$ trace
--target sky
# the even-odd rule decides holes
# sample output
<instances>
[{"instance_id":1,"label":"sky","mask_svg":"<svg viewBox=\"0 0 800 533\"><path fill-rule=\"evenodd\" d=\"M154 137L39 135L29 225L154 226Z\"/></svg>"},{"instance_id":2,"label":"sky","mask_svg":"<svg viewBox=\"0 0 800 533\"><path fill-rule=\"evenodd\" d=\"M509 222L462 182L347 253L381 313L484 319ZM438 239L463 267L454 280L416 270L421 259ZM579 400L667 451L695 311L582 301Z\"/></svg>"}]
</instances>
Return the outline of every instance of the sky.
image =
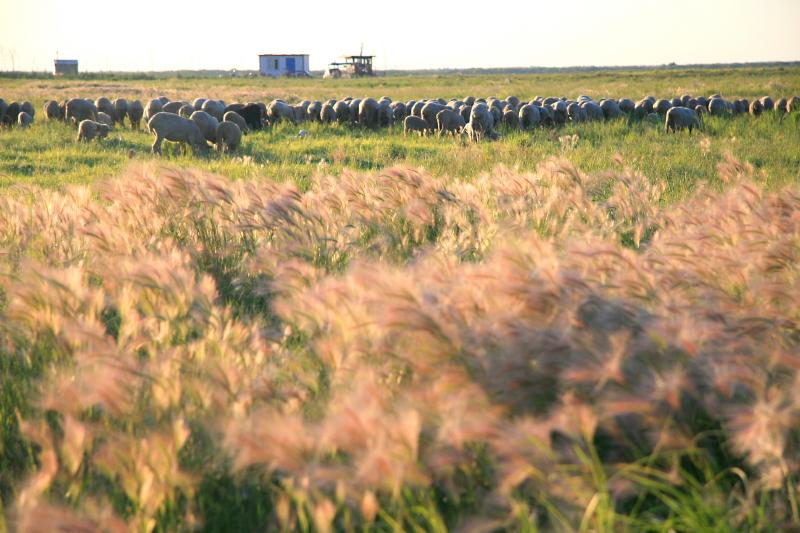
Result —
<instances>
[{"instance_id":1,"label":"sky","mask_svg":"<svg viewBox=\"0 0 800 533\"><path fill-rule=\"evenodd\" d=\"M140 71L192 69L258 69L258 53L309 53L312 70L320 70L339 56L360 52L376 55L376 69L411 69L646 65L800 60L800 0L634 0L504 1L370 0L285 2L130 0L0 0L0 70L53 70L53 58L79 59L81 71Z\"/></svg>"}]
</instances>

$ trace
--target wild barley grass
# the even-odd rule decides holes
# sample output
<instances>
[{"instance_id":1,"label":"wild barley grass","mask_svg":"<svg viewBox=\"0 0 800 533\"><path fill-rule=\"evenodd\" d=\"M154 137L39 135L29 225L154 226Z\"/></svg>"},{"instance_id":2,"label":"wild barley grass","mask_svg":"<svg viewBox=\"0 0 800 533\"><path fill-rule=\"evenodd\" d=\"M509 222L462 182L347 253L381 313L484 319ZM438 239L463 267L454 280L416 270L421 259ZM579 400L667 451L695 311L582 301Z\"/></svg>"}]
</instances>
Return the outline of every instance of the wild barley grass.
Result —
<instances>
[{"instance_id":1,"label":"wild barley grass","mask_svg":"<svg viewBox=\"0 0 800 533\"><path fill-rule=\"evenodd\" d=\"M232 181L200 171L134 164L122 177L58 192L30 186L0 198L0 235L3 301L0 351L11 372L3 380L24 383L21 396L3 399L3 454L16 442L23 469L4 471L3 497L13 526L24 532L66 529L135 531L211 528L318 530L680 530L768 530L800 525L798 502L800 347L800 191L795 184L772 192L755 183L754 168L729 157L719 167L722 192L703 186L681 203L664 204L664 187L629 169L587 175L566 160L550 159L528 174L499 167L474 179L443 178L408 168L317 177L304 192L291 183Z\"/></svg>"}]
</instances>

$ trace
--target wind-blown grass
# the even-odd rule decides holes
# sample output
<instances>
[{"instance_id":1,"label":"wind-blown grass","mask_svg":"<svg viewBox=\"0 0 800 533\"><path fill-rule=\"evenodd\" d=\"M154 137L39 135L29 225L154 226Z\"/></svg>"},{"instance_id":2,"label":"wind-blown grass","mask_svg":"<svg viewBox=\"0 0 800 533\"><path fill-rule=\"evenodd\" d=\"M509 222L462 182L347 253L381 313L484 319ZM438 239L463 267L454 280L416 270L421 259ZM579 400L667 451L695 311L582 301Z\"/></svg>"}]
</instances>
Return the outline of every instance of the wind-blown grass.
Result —
<instances>
[{"instance_id":1,"label":"wind-blown grass","mask_svg":"<svg viewBox=\"0 0 800 533\"><path fill-rule=\"evenodd\" d=\"M564 160L549 160L529 174L500 167L467 180L400 168L313 178L302 190L292 183L224 179L200 171L134 166L122 177L56 192L31 186L1 199L0 226L4 278L0 347L5 367L2 402L3 446L2 496L15 526L24 532L73 527L137 530L207 528L321 530L493 529L630 531L767 530L798 525L800 294L799 290L800 192L794 184L770 192L759 185L754 167L729 157L718 167L721 191L701 184L680 203L663 202L666 186L627 168L588 175Z\"/></svg>"}]
</instances>

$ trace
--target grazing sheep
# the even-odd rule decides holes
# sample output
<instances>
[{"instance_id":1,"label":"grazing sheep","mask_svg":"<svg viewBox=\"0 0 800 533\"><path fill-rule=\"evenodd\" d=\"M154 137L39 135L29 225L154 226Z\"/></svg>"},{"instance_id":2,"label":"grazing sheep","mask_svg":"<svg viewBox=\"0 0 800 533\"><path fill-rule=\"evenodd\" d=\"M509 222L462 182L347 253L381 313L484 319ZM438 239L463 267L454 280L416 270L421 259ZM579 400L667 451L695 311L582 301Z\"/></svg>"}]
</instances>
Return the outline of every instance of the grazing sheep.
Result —
<instances>
[{"instance_id":1,"label":"grazing sheep","mask_svg":"<svg viewBox=\"0 0 800 533\"><path fill-rule=\"evenodd\" d=\"M213 143L216 142L216 131L219 121L214 117L204 111L196 111L188 118L196 124L206 140Z\"/></svg>"},{"instance_id":2,"label":"grazing sheep","mask_svg":"<svg viewBox=\"0 0 800 533\"><path fill-rule=\"evenodd\" d=\"M394 102L389 106L392 109L394 121L403 121L407 114L406 110L407 108L405 103L397 101L399 102Z\"/></svg>"},{"instance_id":3,"label":"grazing sheep","mask_svg":"<svg viewBox=\"0 0 800 533\"><path fill-rule=\"evenodd\" d=\"M670 100L670 102L672 105L672 107L683 107L683 103L680 97L675 97Z\"/></svg>"},{"instance_id":4,"label":"grazing sheep","mask_svg":"<svg viewBox=\"0 0 800 533\"><path fill-rule=\"evenodd\" d=\"M774 108L774 103L771 97L769 96L765 96L760 99L761 105L764 111L772 111Z\"/></svg>"},{"instance_id":5,"label":"grazing sheep","mask_svg":"<svg viewBox=\"0 0 800 533\"><path fill-rule=\"evenodd\" d=\"M208 146L205 138L195 121L170 113L158 112L149 121L147 125L148 130L156 137L151 149L153 153L161 154L161 145L164 140L181 143L185 154L187 144L191 145L194 149L204 152L208 150ZM213 135L215 141L216 139L216 128ZM200 111L199 113L209 114Z\"/></svg>"},{"instance_id":6,"label":"grazing sheep","mask_svg":"<svg viewBox=\"0 0 800 533\"><path fill-rule=\"evenodd\" d=\"M261 130L263 126L265 115L265 108L263 108L257 103L248 103L236 113L243 118L247 128L241 130L245 133L250 130L255 131Z\"/></svg>"},{"instance_id":7,"label":"grazing sheep","mask_svg":"<svg viewBox=\"0 0 800 533\"><path fill-rule=\"evenodd\" d=\"M665 115L669 109L673 107L672 103L668 100L660 99L655 102L653 106L653 110L660 115Z\"/></svg>"},{"instance_id":8,"label":"grazing sheep","mask_svg":"<svg viewBox=\"0 0 800 533\"><path fill-rule=\"evenodd\" d=\"M361 99L353 99L349 101L350 115L350 124L356 124L358 120L358 116Z\"/></svg>"},{"instance_id":9,"label":"grazing sheep","mask_svg":"<svg viewBox=\"0 0 800 533\"><path fill-rule=\"evenodd\" d=\"M624 98L619 100L618 101L618 105L620 109L623 113L629 114L633 112L636 104L630 99Z\"/></svg>"},{"instance_id":10,"label":"grazing sheep","mask_svg":"<svg viewBox=\"0 0 800 533\"><path fill-rule=\"evenodd\" d=\"M694 109L697 114L700 115L708 113L708 110L706 106L697 104Z\"/></svg>"},{"instance_id":11,"label":"grazing sheep","mask_svg":"<svg viewBox=\"0 0 800 533\"><path fill-rule=\"evenodd\" d=\"M786 108L788 113L792 113L800 111L800 97L796 96L792 96L788 101Z\"/></svg>"},{"instance_id":12,"label":"grazing sheep","mask_svg":"<svg viewBox=\"0 0 800 533\"><path fill-rule=\"evenodd\" d=\"M780 98L775 102L774 106L774 110L777 112L782 114L787 112L787 105L788 101L784 98Z\"/></svg>"},{"instance_id":13,"label":"grazing sheep","mask_svg":"<svg viewBox=\"0 0 800 533\"><path fill-rule=\"evenodd\" d=\"M224 119L224 114L230 111L238 112L239 110L245 106L245 104L236 102L225 106L223 114L223 121Z\"/></svg>"},{"instance_id":14,"label":"grazing sheep","mask_svg":"<svg viewBox=\"0 0 800 533\"><path fill-rule=\"evenodd\" d=\"M161 112L167 112L175 114L178 114L179 110L185 105L190 105L186 102L182 101L170 101L170 102L162 106ZM194 106L189 106L192 107Z\"/></svg>"},{"instance_id":15,"label":"grazing sheep","mask_svg":"<svg viewBox=\"0 0 800 533\"><path fill-rule=\"evenodd\" d=\"M0 123L2 123L9 104L4 100L0 97Z\"/></svg>"},{"instance_id":16,"label":"grazing sheep","mask_svg":"<svg viewBox=\"0 0 800 533\"><path fill-rule=\"evenodd\" d=\"M680 104L682 107L693 108L693 106L689 107L691 106L689 104L692 99L691 95L685 94L678 99L680 100L681 104Z\"/></svg>"},{"instance_id":17,"label":"grazing sheep","mask_svg":"<svg viewBox=\"0 0 800 533\"><path fill-rule=\"evenodd\" d=\"M494 118L488 107L484 102L473 105L470 115L470 119L465 129L469 126L467 133L470 140L478 141L485 137L492 139L498 138L493 130L494 126Z\"/></svg>"},{"instance_id":18,"label":"grazing sheep","mask_svg":"<svg viewBox=\"0 0 800 533\"><path fill-rule=\"evenodd\" d=\"M727 107L724 100L720 98L711 98L708 102L707 106L710 115L715 116L721 116L727 112Z\"/></svg>"},{"instance_id":19,"label":"grazing sheep","mask_svg":"<svg viewBox=\"0 0 800 533\"><path fill-rule=\"evenodd\" d=\"M566 122L568 117L567 112L567 107L565 101L558 100L549 105L553 112L553 120L556 125L563 126Z\"/></svg>"},{"instance_id":20,"label":"grazing sheep","mask_svg":"<svg viewBox=\"0 0 800 533\"><path fill-rule=\"evenodd\" d=\"M422 117L422 109L428 102L425 100L421 100L416 102L413 106L411 111L411 115L419 117Z\"/></svg>"},{"instance_id":21,"label":"grazing sheep","mask_svg":"<svg viewBox=\"0 0 800 533\"><path fill-rule=\"evenodd\" d=\"M114 113L115 120L124 126L124 120L128 113L128 103L126 99L122 98L116 98L112 103L114 108L115 114Z\"/></svg>"},{"instance_id":22,"label":"grazing sheep","mask_svg":"<svg viewBox=\"0 0 800 533\"><path fill-rule=\"evenodd\" d=\"M235 122L227 121L224 120L218 124L216 131L216 146L218 151L225 152L229 152L238 148L242 138L242 131ZM235 112L230 111L224 115L232 114L238 116Z\"/></svg>"},{"instance_id":23,"label":"grazing sheep","mask_svg":"<svg viewBox=\"0 0 800 533\"><path fill-rule=\"evenodd\" d=\"M393 125L394 119L394 113L390 105L390 101L384 99L378 103L378 127L389 127Z\"/></svg>"},{"instance_id":24,"label":"grazing sheep","mask_svg":"<svg viewBox=\"0 0 800 533\"><path fill-rule=\"evenodd\" d=\"M242 134L248 133L248 127L246 122L244 118L235 111L227 111L223 116L223 122L232 122L236 124L239 128Z\"/></svg>"},{"instance_id":25,"label":"grazing sheep","mask_svg":"<svg viewBox=\"0 0 800 533\"><path fill-rule=\"evenodd\" d=\"M25 111L20 111L17 117L17 123L20 128L27 128L33 121L33 117Z\"/></svg>"},{"instance_id":26,"label":"grazing sheep","mask_svg":"<svg viewBox=\"0 0 800 533\"><path fill-rule=\"evenodd\" d=\"M313 122L320 122L321 118L322 102L318 101L314 101L309 104L306 111L307 119Z\"/></svg>"},{"instance_id":27,"label":"grazing sheep","mask_svg":"<svg viewBox=\"0 0 800 533\"><path fill-rule=\"evenodd\" d=\"M476 100L474 96L468 96L463 99L463 100L466 105L470 106L474 105L474 104Z\"/></svg>"},{"instance_id":28,"label":"grazing sheep","mask_svg":"<svg viewBox=\"0 0 800 533\"><path fill-rule=\"evenodd\" d=\"M571 122L576 123L582 122L585 120L586 116L585 112L577 102L571 102L567 107L567 112L568 118Z\"/></svg>"},{"instance_id":29,"label":"grazing sheep","mask_svg":"<svg viewBox=\"0 0 800 533\"><path fill-rule=\"evenodd\" d=\"M403 133L405 137L409 132L416 132L421 135L424 135L428 130L428 125L426 121L420 117L409 115L404 119L403 124Z\"/></svg>"},{"instance_id":30,"label":"grazing sheep","mask_svg":"<svg viewBox=\"0 0 800 533\"><path fill-rule=\"evenodd\" d=\"M128 103L127 114L132 128L138 130L140 126L140 123L143 117L144 110L142 104L139 100L134 100Z\"/></svg>"},{"instance_id":31,"label":"grazing sheep","mask_svg":"<svg viewBox=\"0 0 800 533\"><path fill-rule=\"evenodd\" d=\"M602 100L599 105L602 111L606 120L612 120L618 118L622 116L622 112L618 103L614 100Z\"/></svg>"},{"instance_id":32,"label":"grazing sheep","mask_svg":"<svg viewBox=\"0 0 800 533\"><path fill-rule=\"evenodd\" d=\"M335 122L337 118L337 114L332 104L326 101L322 106L320 112L320 122L324 124L331 124Z\"/></svg>"},{"instance_id":33,"label":"grazing sheep","mask_svg":"<svg viewBox=\"0 0 800 533\"><path fill-rule=\"evenodd\" d=\"M88 142L96 138L105 138L110 131L110 128L105 124L86 119L81 121L78 127L77 143L83 141Z\"/></svg>"},{"instance_id":34,"label":"grazing sheep","mask_svg":"<svg viewBox=\"0 0 800 533\"><path fill-rule=\"evenodd\" d=\"M585 114L586 121L601 121L605 120L606 115L600 105L593 101L587 101L580 105Z\"/></svg>"},{"instance_id":35,"label":"grazing sheep","mask_svg":"<svg viewBox=\"0 0 800 533\"><path fill-rule=\"evenodd\" d=\"M471 104L465 104L465 105L461 107L459 111L461 115L465 122L465 123L469 121L469 117L471 112L472 106Z\"/></svg>"},{"instance_id":36,"label":"grazing sheep","mask_svg":"<svg viewBox=\"0 0 800 533\"><path fill-rule=\"evenodd\" d=\"M667 111L665 123L665 132L676 132L679 130L688 129L690 134L694 128L700 129L700 122L699 115L693 110L682 107L673 107Z\"/></svg>"},{"instance_id":37,"label":"grazing sheep","mask_svg":"<svg viewBox=\"0 0 800 533\"><path fill-rule=\"evenodd\" d=\"M515 108L515 110L519 108L520 102L519 98L515 96L510 96L506 98L506 101Z\"/></svg>"},{"instance_id":38,"label":"grazing sheep","mask_svg":"<svg viewBox=\"0 0 800 533\"><path fill-rule=\"evenodd\" d=\"M284 121L295 123L295 118L293 109L284 101L276 99L270 102L267 107L267 115L271 124L274 125Z\"/></svg>"},{"instance_id":39,"label":"grazing sheep","mask_svg":"<svg viewBox=\"0 0 800 533\"><path fill-rule=\"evenodd\" d=\"M70 121L77 127L81 121L88 119L96 122L98 110L94 102L85 99L75 98L67 101L65 108L65 120L69 122Z\"/></svg>"},{"instance_id":40,"label":"grazing sheep","mask_svg":"<svg viewBox=\"0 0 800 533\"><path fill-rule=\"evenodd\" d=\"M749 108L749 114L754 117L760 116L764 110L763 104L761 100L755 100L751 101Z\"/></svg>"},{"instance_id":41,"label":"grazing sheep","mask_svg":"<svg viewBox=\"0 0 800 533\"><path fill-rule=\"evenodd\" d=\"M63 116L61 116L61 111L58 102L54 100L50 100L45 103L43 109L45 117L49 120L63 120Z\"/></svg>"},{"instance_id":42,"label":"grazing sheep","mask_svg":"<svg viewBox=\"0 0 800 533\"><path fill-rule=\"evenodd\" d=\"M737 114L743 114L748 113L749 109L749 104L747 100L740 99L734 102L734 109Z\"/></svg>"},{"instance_id":43,"label":"grazing sheep","mask_svg":"<svg viewBox=\"0 0 800 533\"><path fill-rule=\"evenodd\" d=\"M437 135L450 134L454 135L459 134L465 125L465 121L461 115L452 109L443 109L436 115L437 131Z\"/></svg>"},{"instance_id":44,"label":"grazing sheep","mask_svg":"<svg viewBox=\"0 0 800 533\"><path fill-rule=\"evenodd\" d=\"M376 128L378 125L378 104L376 100L372 98L365 98L360 103L358 111L358 121L359 125L369 128Z\"/></svg>"},{"instance_id":45,"label":"grazing sheep","mask_svg":"<svg viewBox=\"0 0 800 533\"><path fill-rule=\"evenodd\" d=\"M506 129L515 130L520 128L518 114L513 108L513 106L507 105L505 109L501 118L501 123ZM461 118L459 114L459 118Z\"/></svg>"},{"instance_id":46,"label":"grazing sheep","mask_svg":"<svg viewBox=\"0 0 800 533\"><path fill-rule=\"evenodd\" d=\"M194 106L191 104L185 103L178 109L177 114L185 118L190 118L191 114L195 112Z\"/></svg>"},{"instance_id":47,"label":"grazing sheep","mask_svg":"<svg viewBox=\"0 0 800 533\"><path fill-rule=\"evenodd\" d=\"M708 106L708 100L707 98L703 96L700 96L696 98L697 105L700 105L706 107Z\"/></svg>"},{"instance_id":48,"label":"grazing sheep","mask_svg":"<svg viewBox=\"0 0 800 533\"><path fill-rule=\"evenodd\" d=\"M196 112L202 110L202 107L204 103L209 99L206 98L199 97L195 99L194 99L192 103L193 106Z\"/></svg>"},{"instance_id":49,"label":"grazing sheep","mask_svg":"<svg viewBox=\"0 0 800 533\"><path fill-rule=\"evenodd\" d=\"M223 102L216 100L206 100L201 107L201 111L205 112L219 121L221 121L224 114L225 106Z\"/></svg>"},{"instance_id":50,"label":"grazing sheep","mask_svg":"<svg viewBox=\"0 0 800 533\"><path fill-rule=\"evenodd\" d=\"M143 118L146 123L149 123L149 121L156 113L161 112L163 107L163 103L158 99L152 99L147 104L144 109L144 114Z\"/></svg>"},{"instance_id":51,"label":"grazing sheep","mask_svg":"<svg viewBox=\"0 0 800 533\"><path fill-rule=\"evenodd\" d=\"M519 123L522 130L529 130L540 124L540 115L539 108L530 104L525 104L520 109L518 113Z\"/></svg>"},{"instance_id":52,"label":"grazing sheep","mask_svg":"<svg viewBox=\"0 0 800 533\"><path fill-rule=\"evenodd\" d=\"M543 126L547 126L551 127L555 125L553 108L550 106L542 106L537 108L540 114L540 124Z\"/></svg>"},{"instance_id":53,"label":"grazing sheep","mask_svg":"<svg viewBox=\"0 0 800 533\"><path fill-rule=\"evenodd\" d=\"M109 117L113 117L116 115L114 107L112 103L108 98L104 97L97 98L94 102L98 112L106 113Z\"/></svg>"},{"instance_id":54,"label":"grazing sheep","mask_svg":"<svg viewBox=\"0 0 800 533\"><path fill-rule=\"evenodd\" d=\"M20 106L20 111L23 112L27 113L31 118L32 120L35 116L35 110L32 104L28 101L24 101Z\"/></svg>"},{"instance_id":55,"label":"grazing sheep","mask_svg":"<svg viewBox=\"0 0 800 533\"><path fill-rule=\"evenodd\" d=\"M113 129L114 121L111 116L104 112L98 111L97 115L96 122L107 125L111 131Z\"/></svg>"}]
</instances>

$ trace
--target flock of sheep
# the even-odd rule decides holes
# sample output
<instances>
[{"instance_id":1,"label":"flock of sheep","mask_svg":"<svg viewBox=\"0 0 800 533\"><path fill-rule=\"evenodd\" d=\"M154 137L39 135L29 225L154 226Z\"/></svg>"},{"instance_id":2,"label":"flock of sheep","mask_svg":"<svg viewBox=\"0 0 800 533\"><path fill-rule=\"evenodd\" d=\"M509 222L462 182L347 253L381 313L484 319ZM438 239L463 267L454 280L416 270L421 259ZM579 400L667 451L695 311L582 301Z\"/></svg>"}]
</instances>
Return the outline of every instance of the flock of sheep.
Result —
<instances>
[{"instance_id":1,"label":"flock of sheep","mask_svg":"<svg viewBox=\"0 0 800 533\"><path fill-rule=\"evenodd\" d=\"M531 129L538 126L553 127L573 123L609 120L625 117L665 122L665 131L692 130L701 126L701 115L747 114L756 117L765 112L792 113L800 111L800 96L775 100L768 96L753 100L727 100L716 94L709 97L685 95L668 100L648 96L636 102L629 99L604 99L597 102L587 96L580 96L575 100L552 97L538 97L526 103L513 95L503 100L495 98L477 98L394 101L387 97L361 99L349 97L340 100L308 101L292 104L282 101L225 104L222 100L199 98L192 101L171 101L163 96L143 104L138 100L99 98L95 100L76 98L60 102L51 99L43 105L46 119L64 121L78 128L78 142L105 137L117 125L125 126L126 119L132 129L139 129L142 119L155 138L151 151L160 154L163 140L191 146L194 150L207 151L211 142L220 152L237 149L244 134L283 122L298 124L306 121L376 128L402 123L404 133L463 135L473 141L498 138L497 130ZM35 111L30 102L7 103L0 97L0 125L27 127L33 122Z\"/></svg>"}]
</instances>

